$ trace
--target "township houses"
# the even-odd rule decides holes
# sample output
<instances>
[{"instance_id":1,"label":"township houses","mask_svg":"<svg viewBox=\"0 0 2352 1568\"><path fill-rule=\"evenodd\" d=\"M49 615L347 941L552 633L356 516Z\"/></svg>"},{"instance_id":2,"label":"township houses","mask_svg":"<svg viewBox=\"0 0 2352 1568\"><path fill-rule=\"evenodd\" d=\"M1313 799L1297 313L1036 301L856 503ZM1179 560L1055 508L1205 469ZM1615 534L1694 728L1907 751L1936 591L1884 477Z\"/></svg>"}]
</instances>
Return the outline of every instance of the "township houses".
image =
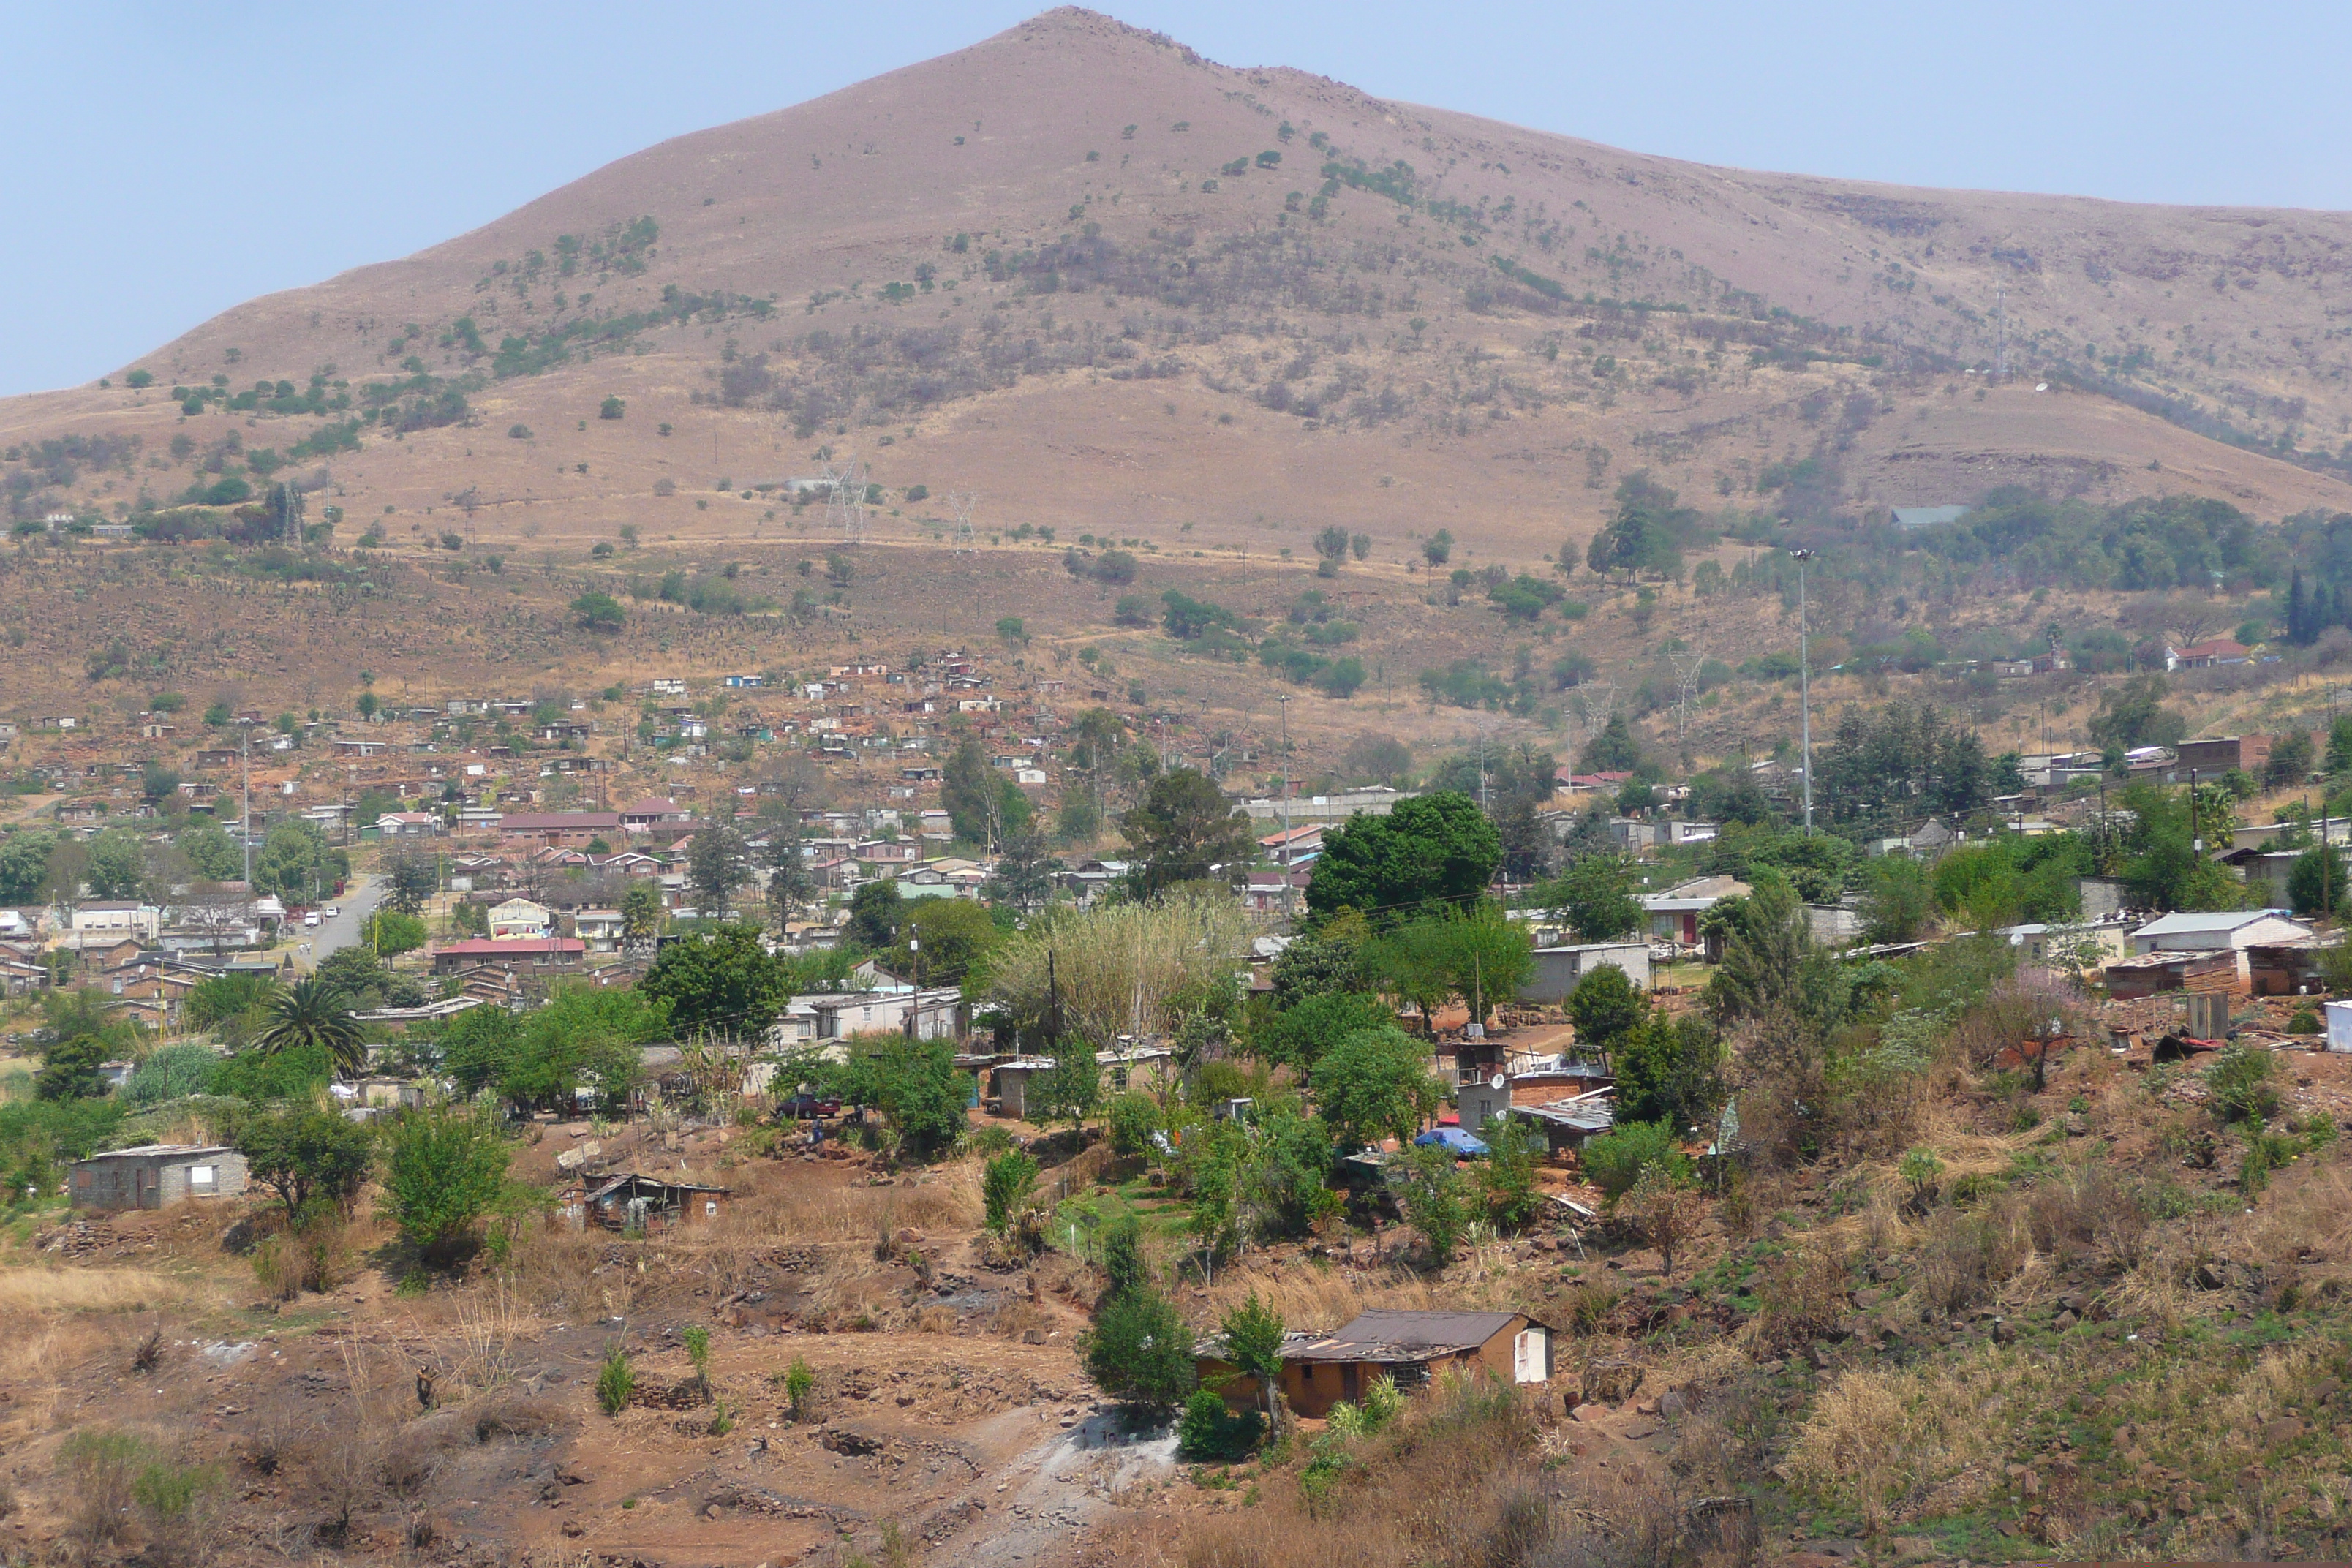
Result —
<instances>
[{"instance_id":1,"label":"township houses","mask_svg":"<svg viewBox=\"0 0 2352 1568\"><path fill-rule=\"evenodd\" d=\"M901 985L891 989L812 994L793 997L765 1033L769 1047L785 1049L845 1039L854 1035L907 1032L910 1014L918 1039L955 1039L970 1030L970 1009L960 986L916 990Z\"/></svg>"},{"instance_id":2,"label":"township houses","mask_svg":"<svg viewBox=\"0 0 2352 1568\"><path fill-rule=\"evenodd\" d=\"M691 824L692 814L675 801L665 797L648 797L625 805L619 814L621 826L630 833L651 832L662 826Z\"/></svg>"},{"instance_id":3,"label":"township houses","mask_svg":"<svg viewBox=\"0 0 2352 1568\"><path fill-rule=\"evenodd\" d=\"M446 832L446 825L439 814L419 811L401 811L382 814L371 826L380 838L432 837Z\"/></svg>"},{"instance_id":4,"label":"township houses","mask_svg":"<svg viewBox=\"0 0 2352 1568\"><path fill-rule=\"evenodd\" d=\"M2171 991L2242 994L2294 987L2273 977L2295 971L2291 952L2312 948L2313 928L2279 911L2259 910L2184 911L2165 915L2134 930L2130 938L2131 955L2108 963L2104 973L2110 995L2122 1000Z\"/></svg>"},{"instance_id":5,"label":"township houses","mask_svg":"<svg viewBox=\"0 0 2352 1568\"><path fill-rule=\"evenodd\" d=\"M539 938L474 938L444 943L432 951L434 974L453 974L483 963L507 963L548 968L577 963L584 954L584 944L580 939L550 936Z\"/></svg>"},{"instance_id":6,"label":"township houses","mask_svg":"<svg viewBox=\"0 0 2352 1568\"><path fill-rule=\"evenodd\" d=\"M622 820L618 813L596 811L549 813L523 813L503 816L499 829L510 845L518 847L565 847L585 849L600 838L609 841L623 837Z\"/></svg>"},{"instance_id":7,"label":"township houses","mask_svg":"<svg viewBox=\"0 0 2352 1568\"><path fill-rule=\"evenodd\" d=\"M69 1175L70 1198L76 1209L160 1209L194 1199L237 1195L246 1190L247 1173L246 1158L226 1146L150 1144L97 1154L72 1163Z\"/></svg>"},{"instance_id":8,"label":"township houses","mask_svg":"<svg viewBox=\"0 0 2352 1568\"><path fill-rule=\"evenodd\" d=\"M514 897L493 905L486 914L488 935L495 940L539 939L550 935L553 921L552 914L546 906L522 897Z\"/></svg>"},{"instance_id":9,"label":"township houses","mask_svg":"<svg viewBox=\"0 0 2352 1568\"><path fill-rule=\"evenodd\" d=\"M1323 1418L1339 1402L1358 1403L1376 1378L1387 1374L1401 1390L1419 1388L1441 1373L1482 1371L1505 1383L1528 1384L1548 1381L1555 1367L1554 1330L1521 1312L1366 1310L1332 1333L1294 1332L1284 1337L1279 1388L1290 1408L1302 1418ZM1261 1401L1256 1379L1240 1373L1222 1340L1210 1339L1196 1349L1196 1368L1201 1384L1220 1394L1234 1410L1251 1409Z\"/></svg>"},{"instance_id":10,"label":"township houses","mask_svg":"<svg viewBox=\"0 0 2352 1568\"><path fill-rule=\"evenodd\" d=\"M69 944L79 948L103 944L127 937L150 944L156 941L161 928L162 910L138 900L89 900L76 905L71 914Z\"/></svg>"}]
</instances>

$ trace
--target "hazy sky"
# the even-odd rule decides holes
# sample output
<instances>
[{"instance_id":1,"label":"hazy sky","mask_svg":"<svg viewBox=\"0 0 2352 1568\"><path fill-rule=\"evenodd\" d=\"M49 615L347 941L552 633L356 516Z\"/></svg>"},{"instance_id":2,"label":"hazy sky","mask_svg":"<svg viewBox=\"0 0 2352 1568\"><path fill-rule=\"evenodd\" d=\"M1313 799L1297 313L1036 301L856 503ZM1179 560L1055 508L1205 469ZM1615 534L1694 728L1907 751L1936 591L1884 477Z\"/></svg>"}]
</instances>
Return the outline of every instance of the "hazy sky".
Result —
<instances>
[{"instance_id":1,"label":"hazy sky","mask_svg":"<svg viewBox=\"0 0 2352 1568\"><path fill-rule=\"evenodd\" d=\"M344 3L183 5L100 0L11 0L0 16L0 394L68 384L122 365L237 300L425 247L660 138L784 106L988 36L1037 8L1006 0L905 0L886 6L669 0L663 4ZM1296 65L1375 92L1684 159L1919 184L2060 192L2139 201L2352 207L2352 154L2341 121L2341 72L2352 51L2352 7L2340 1L2222 6L2161 0L1689 0L1601 6L1498 0L1465 7L1366 3L1349 6L1131 0L1114 12L1231 65Z\"/></svg>"}]
</instances>

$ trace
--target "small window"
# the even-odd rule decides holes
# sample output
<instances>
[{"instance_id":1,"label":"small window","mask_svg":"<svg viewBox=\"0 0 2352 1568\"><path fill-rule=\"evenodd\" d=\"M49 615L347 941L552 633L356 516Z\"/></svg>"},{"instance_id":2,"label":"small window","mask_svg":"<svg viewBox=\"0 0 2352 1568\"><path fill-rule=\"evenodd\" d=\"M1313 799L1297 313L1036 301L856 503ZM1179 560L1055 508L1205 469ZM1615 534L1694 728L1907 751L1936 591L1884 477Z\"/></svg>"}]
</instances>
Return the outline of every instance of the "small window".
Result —
<instances>
[{"instance_id":1,"label":"small window","mask_svg":"<svg viewBox=\"0 0 2352 1568\"><path fill-rule=\"evenodd\" d=\"M215 1165L205 1164L188 1166L188 1180L191 1187L212 1187L215 1185Z\"/></svg>"}]
</instances>

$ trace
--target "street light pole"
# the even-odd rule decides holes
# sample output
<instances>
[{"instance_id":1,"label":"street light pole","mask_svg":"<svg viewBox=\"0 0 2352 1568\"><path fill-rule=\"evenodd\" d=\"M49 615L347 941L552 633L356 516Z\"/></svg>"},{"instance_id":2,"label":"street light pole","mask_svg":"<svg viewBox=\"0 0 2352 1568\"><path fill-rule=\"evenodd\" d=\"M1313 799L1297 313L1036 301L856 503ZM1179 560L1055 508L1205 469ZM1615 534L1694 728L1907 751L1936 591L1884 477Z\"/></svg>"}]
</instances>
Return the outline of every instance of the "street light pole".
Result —
<instances>
[{"instance_id":1,"label":"street light pole","mask_svg":"<svg viewBox=\"0 0 2352 1568\"><path fill-rule=\"evenodd\" d=\"M1812 755L1811 747L1808 605L1806 595L1806 563L1814 558L1815 552L1807 548L1795 548L1789 552L1798 564L1800 579L1801 683L1801 715L1803 761L1802 802L1804 833L1809 838L1812 833Z\"/></svg>"},{"instance_id":2,"label":"street light pole","mask_svg":"<svg viewBox=\"0 0 2352 1568\"><path fill-rule=\"evenodd\" d=\"M1282 717L1283 764L1284 771L1282 805L1282 847L1279 863L1283 870L1285 885L1285 920L1293 917L1293 877L1291 868L1294 858L1291 837L1291 780L1287 735L1287 706L1291 699L1286 693L1277 697Z\"/></svg>"}]
</instances>

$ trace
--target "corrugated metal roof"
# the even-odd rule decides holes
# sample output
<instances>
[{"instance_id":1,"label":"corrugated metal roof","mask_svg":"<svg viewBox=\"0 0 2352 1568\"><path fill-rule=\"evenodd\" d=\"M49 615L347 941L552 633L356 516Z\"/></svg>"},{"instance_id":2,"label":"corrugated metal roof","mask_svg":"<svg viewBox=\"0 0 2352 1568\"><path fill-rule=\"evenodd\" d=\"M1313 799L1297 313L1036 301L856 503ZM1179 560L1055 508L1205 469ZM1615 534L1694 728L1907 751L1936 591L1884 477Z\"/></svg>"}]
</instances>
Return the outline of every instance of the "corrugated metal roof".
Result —
<instances>
[{"instance_id":1,"label":"corrugated metal roof","mask_svg":"<svg viewBox=\"0 0 2352 1568\"><path fill-rule=\"evenodd\" d=\"M1512 1326L1517 1313L1381 1310L1366 1310L1328 1337L1286 1350L1286 1357L1307 1361L1336 1362L1419 1361L1432 1356L1475 1350Z\"/></svg>"}]
</instances>

